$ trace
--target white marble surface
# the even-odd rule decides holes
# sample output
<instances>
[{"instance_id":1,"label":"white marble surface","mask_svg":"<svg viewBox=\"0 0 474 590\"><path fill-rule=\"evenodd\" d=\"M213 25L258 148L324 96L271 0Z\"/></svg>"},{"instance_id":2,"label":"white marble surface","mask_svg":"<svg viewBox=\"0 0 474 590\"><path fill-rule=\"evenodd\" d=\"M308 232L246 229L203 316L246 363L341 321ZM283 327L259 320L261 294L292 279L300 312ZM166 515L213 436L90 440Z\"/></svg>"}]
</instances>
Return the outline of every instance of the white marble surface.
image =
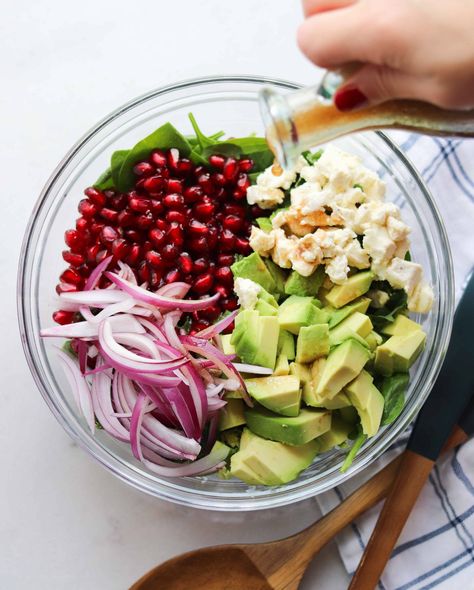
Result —
<instances>
[{"instance_id":1,"label":"white marble surface","mask_svg":"<svg viewBox=\"0 0 474 590\"><path fill-rule=\"evenodd\" d=\"M273 539L295 531L319 517L315 501L277 511L235 516L185 509L150 498L126 487L74 445L49 412L33 382L25 362L17 329L15 298L15 276L22 235L40 189L63 154L84 131L118 105L154 87L189 77L235 73L262 74L312 83L318 72L300 56L295 43L295 30L302 14L296 0L242 0L238 2L177 0L136 2L83 0L79 3L19 0L12 4L2 0L0 45L1 192L1 227L0 268L2 278L0 326L0 360L2 373L0 427L0 587L5 590L33 588L55 590L123 590L155 564L191 548L217 543ZM302 587L307 590L344 589L348 581L335 549L330 547L315 561Z\"/></svg>"}]
</instances>

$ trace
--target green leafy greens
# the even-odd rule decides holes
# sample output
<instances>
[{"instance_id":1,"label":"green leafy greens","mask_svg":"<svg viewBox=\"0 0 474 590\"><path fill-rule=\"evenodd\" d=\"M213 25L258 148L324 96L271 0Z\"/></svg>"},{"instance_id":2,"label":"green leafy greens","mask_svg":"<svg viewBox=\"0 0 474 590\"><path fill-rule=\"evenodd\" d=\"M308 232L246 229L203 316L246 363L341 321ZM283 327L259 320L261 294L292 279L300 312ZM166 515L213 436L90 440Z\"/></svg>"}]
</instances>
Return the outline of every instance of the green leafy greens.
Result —
<instances>
[{"instance_id":1,"label":"green leafy greens","mask_svg":"<svg viewBox=\"0 0 474 590\"><path fill-rule=\"evenodd\" d=\"M356 455L364 443L367 439L367 435L363 433L361 428L359 424L359 432L352 445L347 455L340 470L343 473L347 471L352 464Z\"/></svg>"},{"instance_id":2,"label":"green leafy greens","mask_svg":"<svg viewBox=\"0 0 474 590\"><path fill-rule=\"evenodd\" d=\"M409 373L397 373L389 377L385 377L380 384L380 390L384 398L384 406L381 425L387 425L395 421L396 418L400 415L405 403L405 396L409 382Z\"/></svg>"},{"instance_id":3,"label":"green leafy greens","mask_svg":"<svg viewBox=\"0 0 474 590\"><path fill-rule=\"evenodd\" d=\"M372 322L374 328L377 332L394 321L397 315L407 309L407 295L404 290L396 289L392 289L387 281L383 281L381 282L373 283L372 288L383 290L388 293L389 299L385 305L379 309L370 308L368 314Z\"/></svg>"}]
</instances>

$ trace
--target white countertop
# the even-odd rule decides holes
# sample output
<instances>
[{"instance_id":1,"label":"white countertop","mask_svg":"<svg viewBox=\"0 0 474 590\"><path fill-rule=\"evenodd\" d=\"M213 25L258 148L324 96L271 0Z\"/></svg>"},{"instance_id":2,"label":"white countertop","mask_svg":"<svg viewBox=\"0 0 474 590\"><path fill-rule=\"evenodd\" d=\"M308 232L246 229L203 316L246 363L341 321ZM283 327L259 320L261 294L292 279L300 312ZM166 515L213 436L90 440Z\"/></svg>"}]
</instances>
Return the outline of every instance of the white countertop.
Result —
<instances>
[{"instance_id":1,"label":"white countertop","mask_svg":"<svg viewBox=\"0 0 474 590\"><path fill-rule=\"evenodd\" d=\"M236 516L186 509L145 496L117 480L75 446L50 413L30 376L18 336L15 295L16 268L23 233L36 197L58 161L81 134L118 105L150 89L185 78L219 74L259 74L284 78L310 84L319 74L298 52L295 41L296 25L301 19L301 8L296 0L240 0L236 2L187 0L127 2L114 0L71 2L19 0L11 5L3 4L0 62L1 81L1 171L2 175L0 268L3 281L0 319L2 384L1 388L0 451L2 475L0 487L0 587L5 590L33 588L55 590L123 590L155 564L184 551L210 544L273 539L290 534L317 519L319 512L314 500L285 509ZM314 561L302 589L346 589L348 579L334 547L329 547Z\"/></svg>"}]
</instances>

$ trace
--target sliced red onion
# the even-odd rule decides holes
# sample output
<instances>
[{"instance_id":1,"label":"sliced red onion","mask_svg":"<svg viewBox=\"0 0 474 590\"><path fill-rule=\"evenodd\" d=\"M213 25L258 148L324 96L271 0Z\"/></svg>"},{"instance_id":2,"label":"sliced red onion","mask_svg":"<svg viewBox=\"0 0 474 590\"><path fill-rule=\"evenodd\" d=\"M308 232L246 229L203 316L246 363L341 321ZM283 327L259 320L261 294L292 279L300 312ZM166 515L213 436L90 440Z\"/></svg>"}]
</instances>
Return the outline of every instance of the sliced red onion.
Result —
<instances>
[{"instance_id":1,"label":"sliced red onion","mask_svg":"<svg viewBox=\"0 0 474 590\"><path fill-rule=\"evenodd\" d=\"M129 281L133 283L133 284L137 284L136 278L134 273L130 266L127 264L119 260L118 265L122 273L121 275L124 279Z\"/></svg>"},{"instance_id":2,"label":"sliced red onion","mask_svg":"<svg viewBox=\"0 0 474 590\"><path fill-rule=\"evenodd\" d=\"M69 292L64 292L59 295L59 307L64 310L71 311L78 311L82 305L94 308L103 308L107 306L130 298L130 295L120 290L116 289L106 290L108 289L98 289L96 290Z\"/></svg>"},{"instance_id":3,"label":"sliced red onion","mask_svg":"<svg viewBox=\"0 0 474 590\"><path fill-rule=\"evenodd\" d=\"M76 339L77 347L77 353L79 365L80 370L82 374L85 374L87 367L87 360L89 345L88 343L80 339Z\"/></svg>"},{"instance_id":4,"label":"sliced red onion","mask_svg":"<svg viewBox=\"0 0 474 590\"><path fill-rule=\"evenodd\" d=\"M239 311L240 310L236 310L231 313L220 320L217 323L206 328L195 334L196 338L211 339L218 335L223 331L229 326L231 325Z\"/></svg>"},{"instance_id":5,"label":"sliced red onion","mask_svg":"<svg viewBox=\"0 0 474 590\"><path fill-rule=\"evenodd\" d=\"M147 404L147 397L142 391L137 395L137 399L132 412L130 427L130 441L133 454L138 460L143 461L144 459L141 448L140 440L143 421Z\"/></svg>"},{"instance_id":6,"label":"sliced red onion","mask_svg":"<svg viewBox=\"0 0 474 590\"><path fill-rule=\"evenodd\" d=\"M76 360L71 358L68 354L61 350L58 350L58 357L61 363L74 395L76 403L85 419L92 434L94 434L95 428L95 420L91 392L87 383L78 366Z\"/></svg>"},{"instance_id":7,"label":"sliced red onion","mask_svg":"<svg viewBox=\"0 0 474 590\"><path fill-rule=\"evenodd\" d=\"M208 399L208 409L210 413L215 412L216 412L226 406L227 402L227 401L218 397L213 397Z\"/></svg>"},{"instance_id":8,"label":"sliced red onion","mask_svg":"<svg viewBox=\"0 0 474 590\"><path fill-rule=\"evenodd\" d=\"M182 343L177 333L176 332L174 320L172 313L175 313L173 312L166 314L163 325L163 329L166 337L170 345L176 348L182 354L187 354L187 351L185 347Z\"/></svg>"},{"instance_id":9,"label":"sliced red onion","mask_svg":"<svg viewBox=\"0 0 474 590\"><path fill-rule=\"evenodd\" d=\"M184 298L190 290L191 285L183 282L175 282L163 286L156 291L157 294L162 296L180 298Z\"/></svg>"},{"instance_id":10,"label":"sliced red onion","mask_svg":"<svg viewBox=\"0 0 474 590\"><path fill-rule=\"evenodd\" d=\"M243 363L232 363L235 368L240 372L256 374L265 375L273 375L273 370L269 368L256 365L247 364Z\"/></svg>"},{"instance_id":11,"label":"sliced red onion","mask_svg":"<svg viewBox=\"0 0 474 590\"><path fill-rule=\"evenodd\" d=\"M74 323L65 325L59 325L49 328L41 330L40 335L44 337L79 338L90 338L94 339L98 337L100 326L84 321ZM112 331L117 332L141 334L145 333L145 329L133 316L121 314L108 319Z\"/></svg>"},{"instance_id":12,"label":"sliced red onion","mask_svg":"<svg viewBox=\"0 0 474 590\"><path fill-rule=\"evenodd\" d=\"M206 388L206 394L208 398L210 397L217 396L222 392L224 388L224 383L219 383L221 384L213 385L211 386Z\"/></svg>"},{"instance_id":13,"label":"sliced red onion","mask_svg":"<svg viewBox=\"0 0 474 590\"><path fill-rule=\"evenodd\" d=\"M211 473L223 467L228 454L228 448L223 445L217 448L212 450L210 454L194 462L183 465L177 465L173 467L167 466L159 465L145 458L142 459L143 464L151 471L163 477L180 477L201 475Z\"/></svg>"},{"instance_id":14,"label":"sliced red onion","mask_svg":"<svg viewBox=\"0 0 474 590\"><path fill-rule=\"evenodd\" d=\"M95 267L89 276L85 283L84 288L85 291L89 290L93 290L97 285L100 279L102 274L107 268L112 260L113 256L110 256L106 258Z\"/></svg>"},{"instance_id":15,"label":"sliced red onion","mask_svg":"<svg viewBox=\"0 0 474 590\"><path fill-rule=\"evenodd\" d=\"M98 324L105 319L109 318L109 317L119 313L129 312L135 305L133 298L128 298L106 307L96 315L93 315L90 311L86 306L81 306L80 311L84 318L91 323ZM84 313L86 309L87 318Z\"/></svg>"},{"instance_id":16,"label":"sliced red onion","mask_svg":"<svg viewBox=\"0 0 474 590\"><path fill-rule=\"evenodd\" d=\"M138 301L142 301L146 303L154 304L158 307L164 309L185 311L188 312L201 310L206 308L213 304L220 296L219 292L207 299L191 300L175 299L152 293L121 278L117 275L107 271L105 274L118 288L132 296Z\"/></svg>"},{"instance_id":17,"label":"sliced red onion","mask_svg":"<svg viewBox=\"0 0 474 590\"><path fill-rule=\"evenodd\" d=\"M129 442L130 438L128 430L123 426L119 419L114 416L115 409L112 405L111 396L113 384L113 379L107 372L101 372L94 375L91 389L93 406L95 414L99 422L107 433L124 442ZM98 359L99 366L103 360Z\"/></svg>"}]
</instances>

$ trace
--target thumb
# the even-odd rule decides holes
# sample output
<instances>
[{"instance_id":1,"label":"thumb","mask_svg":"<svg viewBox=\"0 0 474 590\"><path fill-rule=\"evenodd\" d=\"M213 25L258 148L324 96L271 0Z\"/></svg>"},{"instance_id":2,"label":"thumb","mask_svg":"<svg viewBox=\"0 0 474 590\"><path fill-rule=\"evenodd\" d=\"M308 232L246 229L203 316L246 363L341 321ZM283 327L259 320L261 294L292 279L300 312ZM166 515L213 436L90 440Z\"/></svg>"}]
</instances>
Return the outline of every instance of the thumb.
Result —
<instances>
[{"instance_id":1,"label":"thumb","mask_svg":"<svg viewBox=\"0 0 474 590\"><path fill-rule=\"evenodd\" d=\"M401 98L412 99L425 99L428 94L427 81L420 77L413 76L385 66L366 65L361 68L347 80L343 84L335 93L334 102L337 108L342 111L349 111L384 102L388 100Z\"/></svg>"}]
</instances>

